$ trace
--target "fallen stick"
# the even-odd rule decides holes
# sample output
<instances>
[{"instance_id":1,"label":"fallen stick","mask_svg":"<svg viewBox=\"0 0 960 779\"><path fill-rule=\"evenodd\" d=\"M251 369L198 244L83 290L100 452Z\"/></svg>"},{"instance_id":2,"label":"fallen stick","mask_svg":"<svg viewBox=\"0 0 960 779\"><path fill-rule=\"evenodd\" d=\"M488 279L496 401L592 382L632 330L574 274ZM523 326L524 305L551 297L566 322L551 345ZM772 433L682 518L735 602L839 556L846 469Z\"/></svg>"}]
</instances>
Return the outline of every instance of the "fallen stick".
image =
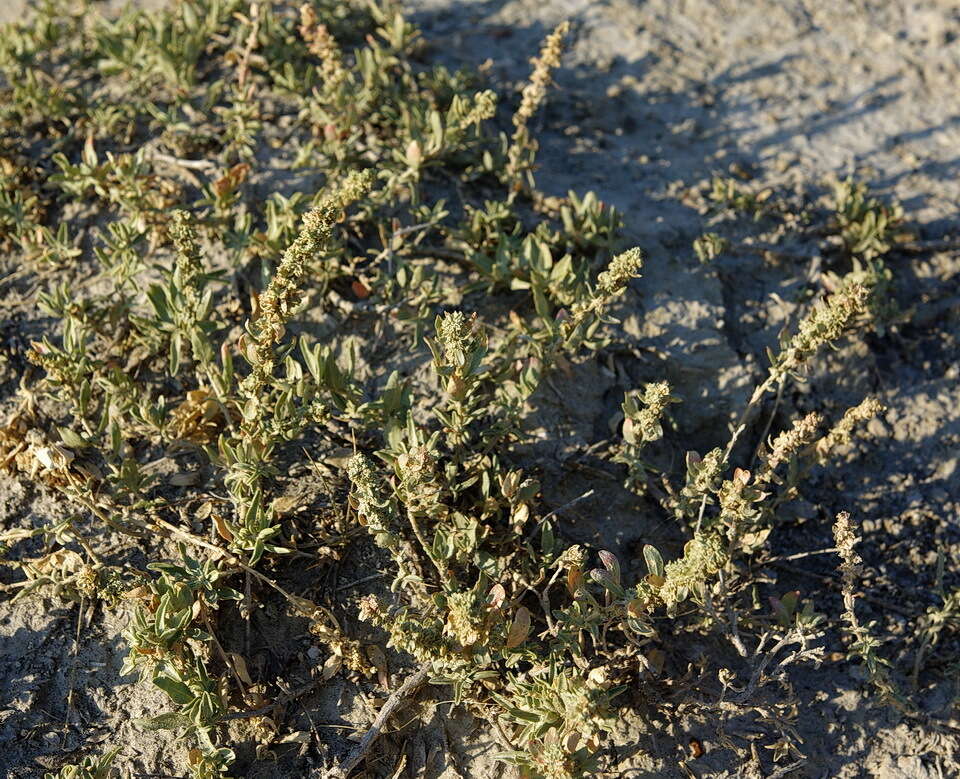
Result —
<instances>
[{"instance_id":1,"label":"fallen stick","mask_svg":"<svg viewBox=\"0 0 960 779\"><path fill-rule=\"evenodd\" d=\"M430 664L425 664L419 670L407 677L401 686L391 694L380 710L371 726L354 749L341 764L328 775L328 779L346 779L349 775L364 759L390 717L403 701L425 682L430 672Z\"/></svg>"}]
</instances>

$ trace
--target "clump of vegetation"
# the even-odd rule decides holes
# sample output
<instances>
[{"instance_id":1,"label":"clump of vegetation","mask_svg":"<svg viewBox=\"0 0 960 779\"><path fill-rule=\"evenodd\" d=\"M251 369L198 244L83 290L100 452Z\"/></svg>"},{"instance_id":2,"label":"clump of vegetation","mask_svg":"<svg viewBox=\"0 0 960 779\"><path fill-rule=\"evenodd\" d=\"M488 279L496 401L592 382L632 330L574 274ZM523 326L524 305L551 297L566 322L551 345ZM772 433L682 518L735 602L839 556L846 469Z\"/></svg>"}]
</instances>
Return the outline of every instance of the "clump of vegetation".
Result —
<instances>
[{"instance_id":1,"label":"clump of vegetation","mask_svg":"<svg viewBox=\"0 0 960 779\"><path fill-rule=\"evenodd\" d=\"M766 440L755 466L739 445L765 402L881 305L889 275L879 262L899 212L883 210L852 183L838 192L837 227L850 253L864 259L812 305L779 344L727 444L701 456L691 451L679 473L653 464L646 451L664 438L685 400L661 380L625 394L622 427L608 452L625 485L686 534L679 556L646 544L639 579L610 551L569 544L556 514L546 510L537 469L524 462L531 413L548 382L616 339L614 306L642 274L642 251L623 244L621 215L591 192L550 199L536 188L537 144L530 120L542 110L569 31L564 23L548 36L515 107L471 74L425 64L420 33L390 0L361 5L316 0L303 5L185 0L159 11L128 10L112 20L51 0L27 23L8 25L0 36L0 70L5 81L0 119L0 238L41 288L36 305L60 324L30 346L16 408L0 431L0 463L66 497L76 514L60 525L4 534L5 554L23 574L22 592L44 591L131 611L125 667L167 694L170 710L139 724L187 739L187 763L195 777L227 776L238 761L228 723L249 718L263 748L276 736L264 685L253 681L233 634L261 600L273 598L304 619L329 653L319 677L385 675L367 648L381 641L495 728L504 759L533 777L578 777L597 769L627 687L657 699L674 635L705 630L728 634L743 657L765 654L735 698L743 704L764 681L770 663L816 660L821 617L785 596L772 616L748 601L748 560L764 551L780 507L880 405L869 398L831 426L814 413ZM309 587L278 583L325 562L321 550L361 543L364 533L389 563L389 590L362 594L355 611L368 630L349 636ZM305 453L334 482L320 510L296 515L282 476ZM760 217L770 198L717 179L712 199ZM104 533L138 546L154 559L139 570L96 551ZM779 757L800 755L788 718L770 715ZM381 371L383 339L419 361L406 373ZM106 776L113 753L58 776ZM40 536L56 550L39 559L18 555L16 547ZM710 233L697 246L704 262L724 251L725 241ZM845 614L865 658L870 647L850 603ZM69 216L85 206L96 217L79 233ZM926 645L935 644L941 618L931 613ZM852 541L844 534L845 571L853 571ZM166 457L179 467L164 477L154 465ZM512 132L499 130L498 112L512 118ZM30 155L16 151L20 133L30 140ZM726 670L723 689L736 690L736 674ZM786 661L776 653L793 643L800 647Z\"/></svg>"},{"instance_id":2,"label":"clump of vegetation","mask_svg":"<svg viewBox=\"0 0 960 779\"><path fill-rule=\"evenodd\" d=\"M851 177L830 182L828 189L816 203L794 201L776 196L770 187L755 192L741 170L738 177L713 177L704 198L712 226L747 214L752 217L751 229L756 229L756 223L764 222L763 229L776 243L764 243L749 233L743 243L735 243L716 231L705 232L693 241L693 253L702 264L710 263L725 253L757 253L772 261L809 262L810 256L782 250L778 244L802 241L809 249L827 256L829 260L823 272L823 287L832 291L845 285L858 284L871 291L867 307L861 318L881 334L891 325L903 319L894 295L893 272L888 265L888 254L899 248L917 249L917 244L911 244L912 235L904 229L904 210L897 201L887 203L870 195L866 184Z\"/></svg>"},{"instance_id":3,"label":"clump of vegetation","mask_svg":"<svg viewBox=\"0 0 960 779\"><path fill-rule=\"evenodd\" d=\"M56 773L46 773L43 779L109 779L112 764L120 748L115 748L99 757L86 757L78 764L64 766Z\"/></svg>"}]
</instances>

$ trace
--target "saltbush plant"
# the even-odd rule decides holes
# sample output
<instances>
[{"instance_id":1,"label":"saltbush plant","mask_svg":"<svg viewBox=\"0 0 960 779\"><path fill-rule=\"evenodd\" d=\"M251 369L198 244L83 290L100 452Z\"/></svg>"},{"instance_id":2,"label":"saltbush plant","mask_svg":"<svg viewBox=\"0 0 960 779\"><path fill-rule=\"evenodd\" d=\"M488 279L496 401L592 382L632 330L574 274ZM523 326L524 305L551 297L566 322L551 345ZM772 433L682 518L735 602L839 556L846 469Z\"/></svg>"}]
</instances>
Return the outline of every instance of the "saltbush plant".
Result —
<instances>
[{"instance_id":1,"label":"saltbush plant","mask_svg":"<svg viewBox=\"0 0 960 779\"><path fill-rule=\"evenodd\" d=\"M262 686L252 681L242 657L223 648L231 624L249 620L253 599L276 597L310 623L328 655L317 675L349 674L361 683L378 669L365 648L383 643L451 699L493 724L502 757L531 777L577 777L597 769L625 691L662 682L673 636L692 630L727 634L741 655L761 657L749 685L737 689L733 671L720 673L733 702L746 702L771 662L816 661L823 619L794 597L783 597L774 616L747 602L748 560L764 551L782 505L880 406L870 398L833 423L814 413L767 437L754 465L738 445L766 402L854 327L885 317L891 274L882 261L902 214L877 202L851 181L838 185L831 230L855 261L782 338L727 444L666 471L648 451L670 433L685 399L664 380L627 392L619 432L606 449L624 484L678 525L688 540L678 556L648 544L642 550L646 575L630 581L616 555L566 542L562 521L543 507L541 482L522 456L531 434L526 421L550 375L606 348L618 336L610 308L642 274L642 251L623 244L621 215L592 192L547 198L538 188L534 119L547 99L570 27L563 23L547 37L518 100L495 94L477 73L429 65L420 33L393 2L246 3L239 0L182 0L156 12L130 9L108 20L83 3L46 0L28 22L6 25L0 35L0 240L20 265L15 279L37 281L37 307L59 323L29 348L16 406L0 432L0 460L6 468L67 497L74 513L56 526L11 530L4 535L6 557L22 574L19 598L40 593L131 608L125 668L166 693L170 710L138 724L184 739L194 777L226 776L237 760L226 723L249 717L264 746L275 736ZM323 560L307 540L335 526L304 526L281 491L283 465L334 448L345 450L335 470L348 515L334 524L345 544L371 543L389 560L389 588L363 594L353 607L367 630L347 636L327 609L276 581L278 568L307 570ZM385 334L421 360L411 375L359 371L356 350L372 349ZM716 208L764 215L772 199L717 178L709 195ZM98 551L103 534L125 539L155 558L140 569ZM776 759L800 755L789 719L767 717L776 731ZM58 777L106 776L115 753L63 768ZM695 254L708 263L730 247L713 232L698 240ZM149 465L166 454L190 466L164 477ZM862 656L872 647L849 602L847 612ZM939 611L928 619L925 648L938 640ZM47 543L40 558L18 548L39 536ZM337 737L320 749L324 760L342 748ZM853 549L846 529L837 546Z\"/></svg>"}]
</instances>

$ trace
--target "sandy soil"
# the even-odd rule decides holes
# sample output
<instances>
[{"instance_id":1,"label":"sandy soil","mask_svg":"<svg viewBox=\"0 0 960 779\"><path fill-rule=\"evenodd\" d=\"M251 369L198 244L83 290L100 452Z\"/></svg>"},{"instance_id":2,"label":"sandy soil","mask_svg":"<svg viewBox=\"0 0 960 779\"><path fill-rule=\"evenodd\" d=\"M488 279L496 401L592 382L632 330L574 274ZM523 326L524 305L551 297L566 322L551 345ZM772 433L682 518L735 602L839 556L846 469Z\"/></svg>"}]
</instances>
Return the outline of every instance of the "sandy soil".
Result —
<instances>
[{"instance_id":1,"label":"sandy soil","mask_svg":"<svg viewBox=\"0 0 960 779\"><path fill-rule=\"evenodd\" d=\"M700 452L726 438L729 415L744 402L767 347L796 310L791 295L799 281L823 271L816 251L802 262L769 262L755 254L728 254L709 267L697 264L690 243L707 225L688 194L717 173L744 172L753 187L768 186L800 201L832 177L856 173L884 195L900 198L919 238L933 240L956 235L960 180L960 12L954 2L712 0L426 2L410 4L438 60L475 66L490 58L494 80L511 85L522 79L542 37L561 18L575 20L575 37L541 127L541 185L551 191L595 189L627 213L628 228L648 255L645 275L619 310L628 342L649 356L625 375L602 365L581 366L584 379L543 413L546 439L588 444L605 430L626 385L668 376L688 403L685 435ZM895 270L899 303L913 312L913 321L836 353L833 368L784 399L785 409L843 408L872 391L889 407L864 441L848 450L841 468L819 475L775 545L784 553L830 547L829 517L845 508L863 521L862 553L870 571L862 614L891 636L883 650L902 674L911 655L901 655L918 616L936 602L932 587L937 551L947 555L947 586L960 585L960 254L954 251L898 258ZM99 742L124 745L124 763L142 772L182 775L164 737L134 728L130 719L158 712L163 702L146 687L119 683L123 619L24 602L0 604L0 765L7 776L32 777L73 750ZM849 663L838 661L785 678L803 702L798 725L808 759L797 775L816 777L944 777L960 773L957 736L928 722L900 718L872 704L861 673ZM678 762L685 758L694 776L737 776L746 771L727 739L748 741L750 724L719 718L683 717L651 727L626 719L612 776L686 776ZM473 725L442 706L426 713L423 728L393 746L406 749L426 776L503 777L488 740L468 737ZM609 492L570 511L568 536L605 545L627 558L636 543L676 544L678 531L653 524L632 510L626 497ZM829 555L768 571L781 590L800 589L824 612L840 612ZM0 520L5 526L38 524L69 510L52 497L7 476L0 476ZM353 691L337 687L290 713L293 725L324 739L340 738L324 725L364 720ZM939 675L918 693L927 716L953 718L957 691ZM257 776L305 776L311 762L292 749L250 771ZM579 492L577 480L558 476L544 497L559 506ZM701 739L707 753L694 761L680 748L692 738ZM956 647L947 642L937 651L945 665ZM13 16L21 3L2 4L0 18ZM3 325L5 339L22 337L14 325Z\"/></svg>"}]
</instances>

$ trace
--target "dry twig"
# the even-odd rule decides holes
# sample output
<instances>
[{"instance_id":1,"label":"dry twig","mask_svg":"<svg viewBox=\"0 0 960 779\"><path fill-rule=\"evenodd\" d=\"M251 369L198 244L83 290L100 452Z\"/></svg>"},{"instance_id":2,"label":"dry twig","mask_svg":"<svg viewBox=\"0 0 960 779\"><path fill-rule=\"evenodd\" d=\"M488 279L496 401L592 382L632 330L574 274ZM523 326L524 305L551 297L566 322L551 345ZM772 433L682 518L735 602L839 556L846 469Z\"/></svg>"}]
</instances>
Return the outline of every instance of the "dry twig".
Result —
<instances>
[{"instance_id":1,"label":"dry twig","mask_svg":"<svg viewBox=\"0 0 960 779\"><path fill-rule=\"evenodd\" d=\"M401 686L392 693L381 709L371 726L354 749L341 764L328 775L326 779L346 779L355 768L360 764L372 747L377 738L390 717L403 701L414 692L426 681L431 669L430 664L424 664L419 670L407 677Z\"/></svg>"}]
</instances>

